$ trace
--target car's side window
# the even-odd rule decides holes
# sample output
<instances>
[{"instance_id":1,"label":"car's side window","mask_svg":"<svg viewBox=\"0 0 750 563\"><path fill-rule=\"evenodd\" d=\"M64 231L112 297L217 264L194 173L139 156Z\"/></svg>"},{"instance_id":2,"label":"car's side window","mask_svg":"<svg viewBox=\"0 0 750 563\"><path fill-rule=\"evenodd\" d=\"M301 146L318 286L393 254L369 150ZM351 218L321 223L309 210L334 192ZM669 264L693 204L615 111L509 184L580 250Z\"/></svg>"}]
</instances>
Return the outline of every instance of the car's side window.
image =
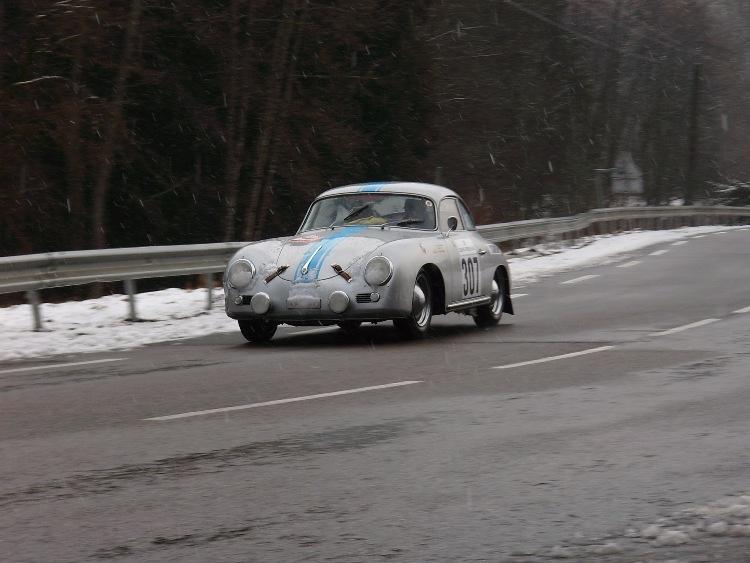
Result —
<instances>
[{"instance_id":1,"label":"car's side window","mask_svg":"<svg viewBox=\"0 0 750 563\"><path fill-rule=\"evenodd\" d=\"M471 214L462 201L457 201L462 220L466 229L471 231L476 230L476 226Z\"/></svg>"},{"instance_id":2,"label":"car's side window","mask_svg":"<svg viewBox=\"0 0 750 563\"><path fill-rule=\"evenodd\" d=\"M456 230L466 230L458 207L457 200L453 198L445 198L440 202L439 211L439 222L441 231L445 232L449 231L448 220L451 216L456 217L458 224Z\"/></svg>"}]
</instances>

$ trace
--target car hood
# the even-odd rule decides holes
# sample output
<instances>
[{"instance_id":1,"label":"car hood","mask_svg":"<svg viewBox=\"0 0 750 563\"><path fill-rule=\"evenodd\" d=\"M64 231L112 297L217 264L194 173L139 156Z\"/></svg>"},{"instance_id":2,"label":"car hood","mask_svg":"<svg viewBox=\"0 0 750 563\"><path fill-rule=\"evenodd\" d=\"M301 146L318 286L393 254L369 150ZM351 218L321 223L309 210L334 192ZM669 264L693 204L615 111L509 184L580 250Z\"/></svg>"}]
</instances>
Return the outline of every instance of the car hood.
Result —
<instances>
[{"instance_id":1,"label":"car hood","mask_svg":"<svg viewBox=\"0 0 750 563\"><path fill-rule=\"evenodd\" d=\"M337 276L334 265L340 266L343 271L351 270L353 266L361 261L383 245L391 241L404 238L403 233L396 233L378 228L359 226L333 230L309 232L301 234L286 240L280 250L277 260L277 265L288 265L287 269L279 276L283 279L297 283L308 283Z\"/></svg>"}]
</instances>

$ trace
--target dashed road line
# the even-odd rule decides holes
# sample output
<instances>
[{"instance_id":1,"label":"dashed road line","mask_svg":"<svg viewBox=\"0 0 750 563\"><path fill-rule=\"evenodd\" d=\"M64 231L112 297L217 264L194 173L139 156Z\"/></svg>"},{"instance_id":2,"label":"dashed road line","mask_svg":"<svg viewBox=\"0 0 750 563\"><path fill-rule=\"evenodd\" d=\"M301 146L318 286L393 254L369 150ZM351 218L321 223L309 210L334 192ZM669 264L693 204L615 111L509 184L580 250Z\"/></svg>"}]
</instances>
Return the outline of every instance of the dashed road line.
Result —
<instances>
[{"instance_id":1,"label":"dashed road line","mask_svg":"<svg viewBox=\"0 0 750 563\"><path fill-rule=\"evenodd\" d=\"M650 333L649 336L664 336L703 326L717 322L722 319L710 318L703 320L669 329L667 330Z\"/></svg>"},{"instance_id":2,"label":"dashed road line","mask_svg":"<svg viewBox=\"0 0 750 563\"><path fill-rule=\"evenodd\" d=\"M144 419L150 421L162 421L193 417L263 407L318 399L372 391L422 383L422 381L402 381L393 383L345 390L299 397L268 401L264 402L226 407L162 416L153 417Z\"/></svg>"},{"instance_id":3,"label":"dashed road line","mask_svg":"<svg viewBox=\"0 0 750 563\"><path fill-rule=\"evenodd\" d=\"M129 359L127 358L108 358L110 359L91 360L89 361L73 362L57 364L48 364L40 366L29 367L0 370L0 374L23 372L48 369L50 370L63 368L102 363L122 361Z\"/></svg>"},{"instance_id":4,"label":"dashed road line","mask_svg":"<svg viewBox=\"0 0 750 563\"><path fill-rule=\"evenodd\" d=\"M671 246L678 246L686 244L689 241L684 240L680 240L672 243Z\"/></svg>"},{"instance_id":5,"label":"dashed road line","mask_svg":"<svg viewBox=\"0 0 750 563\"><path fill-rule=\"evenodd\" d=\"M615 346L604 346L561 355L553 356L522 362L497 366L493 366L491 369L508 369L550 362L565 359L601 352L615 348Z\"/></svg>"},{"instance_id":6,"label":"dashed road line","mask_svg":"<svg viewBox=\"0 0 750 563\"><path fill-rule=\"evenodd\" d=\"M618 265L617 268L627 268L638 265L642 263L642 261L636 260Z\"/></svg>"},{"instance_id":7,"label":"dashed road line","mask_svg":"<svg viewBox=\"0 0 750 563\"><path fill-rule=\"evenodd\" d=\"M587 275L577 278L573 279L562 282L561 281L561 285L566 284L572 284L577 283L591 279L596 278L601 276L598 275Z\"/></svg>"},{"instance_id":8,"label":"dashed road line","mask_svg":"<svg viewBox=\"0 0 750 563\"><path fill-rule=\"evenodd\" d=\"M739 314L750 313L750 306L743 308L733 311L733 314Z\"/></svg>"},{"instance_id":9,"label":"dashed road line","mask_svg":"<svg viewBox=\"0 0 750 563\"><path fill-rule=\"evenodd\" d=\"M650 256L657 256L662 255L668 252L668 250L664 249L660 250L658 250L653 252L648 255Z\"/></svg>"}]
</instances>

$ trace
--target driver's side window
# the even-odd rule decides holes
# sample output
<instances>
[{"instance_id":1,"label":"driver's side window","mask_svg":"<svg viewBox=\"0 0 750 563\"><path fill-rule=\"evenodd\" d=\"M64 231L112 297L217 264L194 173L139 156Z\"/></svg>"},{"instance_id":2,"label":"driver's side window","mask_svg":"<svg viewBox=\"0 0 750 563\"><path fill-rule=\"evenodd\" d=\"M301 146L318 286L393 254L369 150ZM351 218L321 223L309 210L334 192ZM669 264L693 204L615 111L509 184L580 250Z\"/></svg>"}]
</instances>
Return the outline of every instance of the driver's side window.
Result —
<instances>
[{"instance_id":1,"label":"driver's side window","mask_svg":"<svg viewBox=\"0 0 750 563\"><path fill-rule=\"evenodd\" d=\"M440 201L439 212L439 225L441 231L446 232L450 230L448 223L448 219L454 216L457 220L457 226L456 230L466 230L458 207L457 202L454 198L447 198Z\"/></svg>"},{"instance_id":2,"label":"driver's side window","mask_svg":"<svg viewBox=\"0 0 750 563\"><path fill-rule=\"evenodd\" d=\"M471 214L462 201L458 201L459 211L464 224L465 228L470 231L476 230L476 226L473 218Z\"/></svg>"}]
</instances>

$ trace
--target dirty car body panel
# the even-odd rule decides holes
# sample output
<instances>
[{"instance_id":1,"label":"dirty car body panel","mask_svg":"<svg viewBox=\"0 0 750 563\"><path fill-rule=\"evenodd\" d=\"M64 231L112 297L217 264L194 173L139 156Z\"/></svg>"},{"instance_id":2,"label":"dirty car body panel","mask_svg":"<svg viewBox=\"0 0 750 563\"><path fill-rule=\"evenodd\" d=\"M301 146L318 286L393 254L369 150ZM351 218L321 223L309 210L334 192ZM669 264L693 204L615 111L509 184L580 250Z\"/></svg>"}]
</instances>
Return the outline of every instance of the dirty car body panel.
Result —
<instances>
[{"instance_id":1,"label":"dirty car body panel","mask_svg":"<svg viewBox=\"0 0 750 563\"><path fill-rule=\"evenodd\" d=\"M350 185L326 191L316 197L296 235L251 243L237 252L228 263L224 276L225 308L228 316L237 320L244 336L251 341L268 341L281 323L297 326L337 324L348 329L355 329L363 322L392 321L408 337L423 337L428 332L432 315L456 312L471 315L480 327L498 323L503 312L514 313L510 297L510 275L507 263L500 249L480 236L463 201L452 190L436 185L407 182L388 182Z\"/></svg>"}]
</instances>

